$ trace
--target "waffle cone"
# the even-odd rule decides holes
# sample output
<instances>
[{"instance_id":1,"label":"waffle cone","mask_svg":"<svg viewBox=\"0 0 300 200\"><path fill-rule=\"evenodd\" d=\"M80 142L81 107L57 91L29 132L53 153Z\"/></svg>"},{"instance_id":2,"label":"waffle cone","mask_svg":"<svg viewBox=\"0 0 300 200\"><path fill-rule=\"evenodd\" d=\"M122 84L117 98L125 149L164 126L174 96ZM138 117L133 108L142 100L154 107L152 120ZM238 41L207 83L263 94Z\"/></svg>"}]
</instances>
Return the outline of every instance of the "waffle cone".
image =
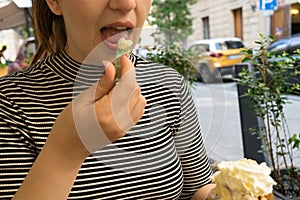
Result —
<instances>
[{"instance_id":1,"label":"waffle cone","mask_svg":"<svg viewBox=\"0 0 300 200\"><path fill-rule=\"evenodd\" d=\"M273 200L274 198L272 193L269 194L264 197L260 197L259 200Z\"/></svg>"}]
</instances>

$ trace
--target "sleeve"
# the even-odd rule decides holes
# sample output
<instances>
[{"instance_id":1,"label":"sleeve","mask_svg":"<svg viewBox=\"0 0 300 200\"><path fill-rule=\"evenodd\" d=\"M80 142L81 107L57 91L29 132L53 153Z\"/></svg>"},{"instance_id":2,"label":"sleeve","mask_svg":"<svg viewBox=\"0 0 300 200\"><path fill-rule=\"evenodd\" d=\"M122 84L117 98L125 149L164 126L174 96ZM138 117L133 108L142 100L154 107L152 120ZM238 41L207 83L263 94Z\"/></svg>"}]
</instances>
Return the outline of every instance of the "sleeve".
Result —
<instances>
[{"instance_id":1,"label":"sleeve","mask_svg":"<svg viewBox=\"0 0 300 200\"><path fill-rule=\"evenodd\" d=\"M181 162L183 171L184 181L183 186L182 199L190 199L196 190L207 184L211 183L210 177L212 174L211 166L210 166L200 131L200 127L198 119L197 114L196 108L191 94L190 88L183 79L180 90L180 104L181 102L180 118L178 126L178 130L174 137L177 152L178 152Z\"/></svg>"},{"instance_id":2,"label":"sleeve","mask_svg":"<svg viewBox=\"0 0 300 200\"><path fill-rule=\"evenodd\" d=\"M23 123L20 115L20 111L14 103L8 99L0 92L0 199L11 199L22 183L27 174L31 167L36 157L36 153L32 147L32 141L24 131L24 123Z\"/></svg>"}]
</instances>

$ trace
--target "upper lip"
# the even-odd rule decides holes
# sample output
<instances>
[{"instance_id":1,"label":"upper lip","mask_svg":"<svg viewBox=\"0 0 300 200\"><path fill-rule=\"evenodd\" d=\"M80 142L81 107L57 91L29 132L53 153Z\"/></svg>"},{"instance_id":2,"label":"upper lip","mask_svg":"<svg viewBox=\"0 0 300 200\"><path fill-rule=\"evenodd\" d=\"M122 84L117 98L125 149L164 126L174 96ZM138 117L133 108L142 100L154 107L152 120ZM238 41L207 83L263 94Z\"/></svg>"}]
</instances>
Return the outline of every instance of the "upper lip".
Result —
<instances>
[{"instance_id":1,"label":"upper lip","mask_svg":"<svg viewBox=\"0 0 300 200\"><path fill-rule=\"evenodd\" d=\"M134 27L132 23L128 21L126 22L117 22L109 24L106 25L101 28L101 29L106 28L120 28L133 29Z\"/></svg>"}]
</instances>

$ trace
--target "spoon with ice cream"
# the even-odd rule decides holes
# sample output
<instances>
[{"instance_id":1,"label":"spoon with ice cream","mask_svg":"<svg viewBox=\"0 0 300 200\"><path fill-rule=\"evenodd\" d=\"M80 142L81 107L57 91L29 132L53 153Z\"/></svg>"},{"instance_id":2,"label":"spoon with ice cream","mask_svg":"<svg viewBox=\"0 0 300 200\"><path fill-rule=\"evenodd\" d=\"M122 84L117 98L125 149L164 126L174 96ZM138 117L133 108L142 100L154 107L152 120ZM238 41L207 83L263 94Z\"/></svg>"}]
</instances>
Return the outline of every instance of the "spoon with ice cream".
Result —
<instances>
[{"instance_id":1,"label":"spoon with ice cream","mask_svg":"<svg viewBox=\"0 0 300 200\"><path fill-rule=\"evenodd\" d=\"M131 51L131 47L133 43L131 40L128 40L123 37L118 40L118 47L116 51L116 55L115 66L116 71L115 82L118 82L121 77L121 73L120 58L122 55L126 54L128 55Z\"/></svg>"}]
</instances>

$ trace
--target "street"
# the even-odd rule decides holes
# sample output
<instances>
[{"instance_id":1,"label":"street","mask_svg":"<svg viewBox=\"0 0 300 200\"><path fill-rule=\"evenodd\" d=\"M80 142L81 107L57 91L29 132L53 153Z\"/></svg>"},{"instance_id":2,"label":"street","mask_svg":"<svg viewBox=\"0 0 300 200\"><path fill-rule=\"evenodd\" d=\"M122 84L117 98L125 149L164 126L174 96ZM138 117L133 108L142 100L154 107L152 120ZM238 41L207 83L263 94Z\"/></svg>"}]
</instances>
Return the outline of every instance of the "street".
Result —
<instances>
[{"instance_id":1,"label":"street","mask_svg":"<svg viewBox=\"0 0 300 200\"><path fill-rule=\"evenodd\" d=\"M237 160L244 157L243 148L240 117L236 83L227 81L227 82L212 84L205 84L201 82L196 82L196 86L192 90L197 109L205 145L210 159L217 161L228 160ZM285 108L286 112L286 116L291 133L300 133L299 127L300 117L300 96L292 95L288 97L291 104L287 104ZM300 149L295 154L295 164L300 167Z\"/></svg>"}]
</instances>

